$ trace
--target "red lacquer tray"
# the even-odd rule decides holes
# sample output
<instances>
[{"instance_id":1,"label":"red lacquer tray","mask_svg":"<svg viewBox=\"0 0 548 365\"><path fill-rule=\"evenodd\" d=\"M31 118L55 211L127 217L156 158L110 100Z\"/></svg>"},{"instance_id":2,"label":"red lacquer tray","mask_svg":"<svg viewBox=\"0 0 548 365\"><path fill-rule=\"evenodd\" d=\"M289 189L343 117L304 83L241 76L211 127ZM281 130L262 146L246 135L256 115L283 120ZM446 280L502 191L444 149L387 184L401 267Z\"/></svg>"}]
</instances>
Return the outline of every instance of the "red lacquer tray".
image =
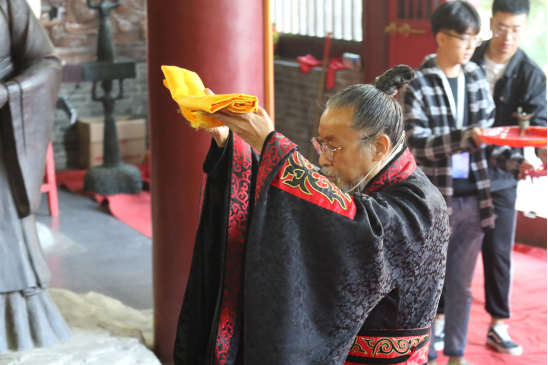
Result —
<instances>
[{"instance_id":1,"label":"red lacquer tray","mask_svg":"<svg viewBox=\"0 0 548 365\"><path fill-rule=\"evenodd\" d=\"M485 129L482 135L482 138L486 144L499 145L504 145L512 147L545 147L547 144L547 127L530 127L525 131L525 135L522 137L519 136L520 132L520 127L496 127L498 128Z\"/></svg>"}]
</instances>

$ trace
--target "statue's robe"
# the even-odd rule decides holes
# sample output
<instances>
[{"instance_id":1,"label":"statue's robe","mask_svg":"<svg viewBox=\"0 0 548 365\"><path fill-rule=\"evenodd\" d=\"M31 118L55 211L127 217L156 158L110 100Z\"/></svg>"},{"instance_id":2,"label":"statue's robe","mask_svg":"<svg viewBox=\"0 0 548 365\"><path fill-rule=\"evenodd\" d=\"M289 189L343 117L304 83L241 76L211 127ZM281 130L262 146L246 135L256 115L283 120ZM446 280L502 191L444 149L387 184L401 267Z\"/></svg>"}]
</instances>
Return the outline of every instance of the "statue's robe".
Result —
<instances>
[{"instance_id":1,"label":"statue's robe","mask_svg":"<svg viewBox=\"0 0 548 365\"><path fill-rule=\"evenodd\" d=\"M50 279L50 274L39 243L33 212L37 210L40 203L47 147L51 139L55 106L60 84L61 64L46 33L32 13L25 0L0 0L0 353L9 350L25 349L35 346L51 346L70 335L68 328L45 289Z\"/></svg>"},{"instance_id":2,"label":"statue's robe","mask_svg":"<svg viewBox=\"0 0 548 365\"><path fill-rule=\"evenodd\" d=\"M298 147L281 134L274 132L268 136L260 155L232 132L226 148L218 148L213 141L204 165L205 177L201 195L200 218L186 292L178 324L174 356L177 365L218 364L304 365L317 364L426 364L430 331L444 280L446 251L449 235L447 208L442 196L419 169L406 146L369 182L362 192L351 196L340 191L297 151Z\"/></svg>"}]
</instances>

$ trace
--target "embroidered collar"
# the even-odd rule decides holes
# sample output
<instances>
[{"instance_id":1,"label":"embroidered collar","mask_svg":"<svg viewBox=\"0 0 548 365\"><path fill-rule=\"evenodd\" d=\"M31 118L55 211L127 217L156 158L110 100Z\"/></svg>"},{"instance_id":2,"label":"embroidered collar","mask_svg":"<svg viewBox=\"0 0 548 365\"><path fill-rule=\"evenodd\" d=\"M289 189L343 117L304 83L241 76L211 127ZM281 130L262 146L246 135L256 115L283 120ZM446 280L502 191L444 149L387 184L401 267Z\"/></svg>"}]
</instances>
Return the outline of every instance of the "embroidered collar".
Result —
<instances>
[{"instance_id":1,"label":"embroidered collar","mask_svg":"<svg viewBox=\"0 0 548 365\"><path fill-rule=\"evenodd\" d=\"M408 178L415 170L417 166L415 159L405 144L404 147L400 153L390 162L383 167L379 172L366 186L364 192L366 194L370 194L381 189L385 186L392 185Z\"/></svg>"}]
</instances>

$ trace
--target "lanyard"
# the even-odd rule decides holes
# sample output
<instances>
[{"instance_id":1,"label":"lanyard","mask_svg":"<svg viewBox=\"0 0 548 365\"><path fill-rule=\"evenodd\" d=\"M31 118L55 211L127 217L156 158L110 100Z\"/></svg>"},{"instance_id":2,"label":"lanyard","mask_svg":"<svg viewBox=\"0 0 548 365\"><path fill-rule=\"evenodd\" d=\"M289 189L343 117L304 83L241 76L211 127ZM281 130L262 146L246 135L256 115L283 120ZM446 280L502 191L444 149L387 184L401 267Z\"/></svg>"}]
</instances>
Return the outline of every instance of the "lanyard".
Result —
<instances>
[{"instance_id":1,"label":"lanyard","mask_svg":"<svg viewBox=\"0 0 548 365\"><path fill-rule=\"evenodd\" d=\"M455 105L455 100L453 96L452 90L450 86L446 76L443 71L440 70L440 76L442 80L443 86L448 97L451 110L453 116L455 121L455 127L462 130L464 121L464 113L465 85L465 77L462 71L459 74L457 81L458 105Z\"/></svg>"}]
</instances>

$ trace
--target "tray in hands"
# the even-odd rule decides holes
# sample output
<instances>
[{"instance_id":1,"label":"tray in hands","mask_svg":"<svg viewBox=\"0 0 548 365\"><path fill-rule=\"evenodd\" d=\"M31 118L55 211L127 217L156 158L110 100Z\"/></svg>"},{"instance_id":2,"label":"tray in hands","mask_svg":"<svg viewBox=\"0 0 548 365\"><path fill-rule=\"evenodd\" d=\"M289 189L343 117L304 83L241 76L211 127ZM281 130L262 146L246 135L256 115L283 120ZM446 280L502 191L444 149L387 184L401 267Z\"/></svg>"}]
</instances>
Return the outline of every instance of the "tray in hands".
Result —
<instances>
[{"instance_id":1,"label":"tray in hands","mask_svg":"<svg viewBox=\"0 0 548 365\"><path fill-rule=\"evenodd\" d=\"M530 127L525 130L525 135L520 137L520 128L516 126L517 127L500 127L483 130L482 138L486 144L497 145L506 145L506 146L523 148L524 147L546 147L547 143L547 127Z\"/></svg>"}]
</instances>

